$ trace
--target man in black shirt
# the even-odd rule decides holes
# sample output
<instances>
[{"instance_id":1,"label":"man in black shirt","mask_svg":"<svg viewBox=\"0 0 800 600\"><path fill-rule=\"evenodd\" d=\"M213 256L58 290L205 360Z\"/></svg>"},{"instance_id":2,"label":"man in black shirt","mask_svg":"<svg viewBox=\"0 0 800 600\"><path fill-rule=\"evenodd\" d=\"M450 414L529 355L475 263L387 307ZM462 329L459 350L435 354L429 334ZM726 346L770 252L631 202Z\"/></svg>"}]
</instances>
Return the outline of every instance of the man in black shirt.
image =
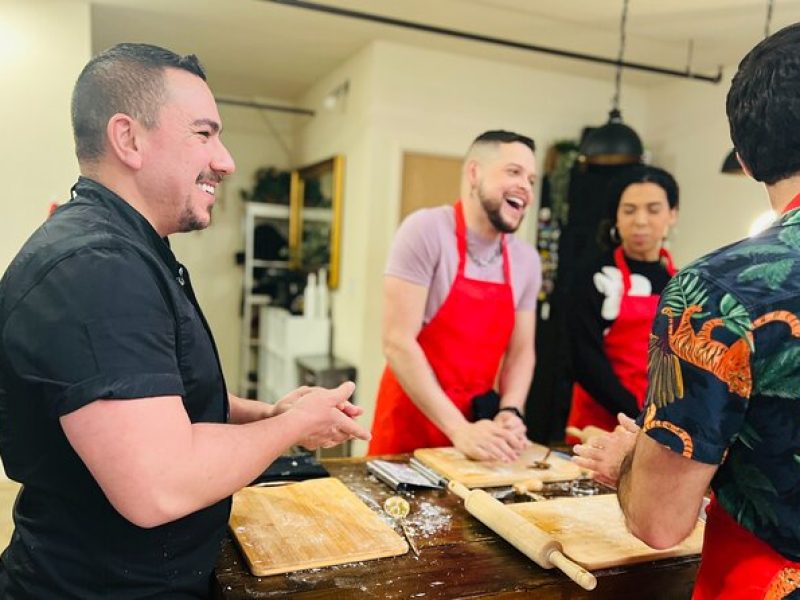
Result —
<instances>
[{"instance_id":1,"label":"man in black shirt","mask_svg":"<svg viewBox=\"0 0 800 600\"><path fill-rule=\"evenodd\" d=\"M0 598L186 598L205 597L234 492L255 478L290 445L328 446L356 437L367 440L370 435L353 420L361 411L347 401L354 388L349 382L334 390L300 389L273 406L235 397L226 390L214 341L193 292L189 275L170 250L167 235L208 227L218 184L235 166L220 138L221 120L198 59L143 44L122 44L98 55L82 70L73 93L72 117L81 176L72 191L72 199L32 235L0 281L0 452L9 477L24 484L14 510L15 532L0 561Z\"/></svg>"}]
</instances>

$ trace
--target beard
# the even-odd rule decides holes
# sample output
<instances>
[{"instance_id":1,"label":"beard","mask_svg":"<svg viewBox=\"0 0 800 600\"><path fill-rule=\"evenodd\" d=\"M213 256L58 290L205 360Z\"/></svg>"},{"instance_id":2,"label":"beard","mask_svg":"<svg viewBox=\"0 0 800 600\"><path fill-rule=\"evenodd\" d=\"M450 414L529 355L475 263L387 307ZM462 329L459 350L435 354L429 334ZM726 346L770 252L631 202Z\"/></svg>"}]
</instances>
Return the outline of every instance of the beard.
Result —
<instances>
[{"instance_id":1,"label":"beard","mask_svg":"<svg viewBox=\"0 0 800 600\"><path fill-rule=\"evenodd\" d=\"M201 230L207 228L211 223L211 217L213 205L208 208L208 221L204 220L195 213L192 209L191 200L188 198L178 219L178 232L186 233L188 232Z\"/></svg>"},{"instance_id":2,"label":"beard","mask_svg":"<svg viewBox=\"0 0 800 600\"><path fill-rule=\"evenodd\" d=\"M191 194L186 198L180 214L178 218L178 232L187 232L196 231L204 229L210 225L213 207L212 203L208 208L208 217L206 221L193 210ZM205 181L212 181L221 182L222 177L214 172L204 171L197 177L196 182Z\"/></svg>"},{"instance_id":3,"label":"beard","mask_svg":"<svg viewBox=\"0 0 800 600\"><path fill-rule=\"evenodd\" d=\"M519 220L516 225L506 222L503 218L501 212L502 205L504 201L501 196L500 201L495 203L484 191L482 184L479 184L477 191L477 196L480 203L490 222L497 231L501 233L513 233L521 226L522 219Z\"/></svg>"}]
</instances>

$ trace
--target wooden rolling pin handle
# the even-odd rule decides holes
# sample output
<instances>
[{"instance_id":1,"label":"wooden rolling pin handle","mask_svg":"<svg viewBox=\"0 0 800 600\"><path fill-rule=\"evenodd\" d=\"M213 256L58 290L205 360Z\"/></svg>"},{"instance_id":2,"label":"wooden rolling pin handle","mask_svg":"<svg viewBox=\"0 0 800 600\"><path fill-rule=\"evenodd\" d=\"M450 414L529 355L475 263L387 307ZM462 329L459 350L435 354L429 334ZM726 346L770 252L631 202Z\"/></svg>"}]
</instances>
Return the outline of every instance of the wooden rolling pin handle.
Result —
<instances>
[{"instance_id":1,"label":"wooden rolling pin handle","mask_svg":"<svg viewBox=\"0 0 800 600\"><path fill-rule=\"evenodd\" d=\"M448 489L464 500L468 497L470 490L458 481L452 480L448 483Z\"/></svg>"},{"instance_id":2,"label":"wooden rolling pin handle","mask_svg":"<svg viewBox=\"0 0 800 600\"><path fill-rule=\"evenodd\" d=\"M544 488L544 484L540 479L536 478L529 478L529 479L522 481L516 483L512 485L514 491L518 494L524 494L527 492L536 492L540 491Z\"/></svg>"},{"instance_id":3,"label":"wooden rolling pin handle","mask_svg":"<svg viewBox=\"0 0 800 600\"><path fill-rule=\"evenodd\" d=\"M561 551L553 550L549 557L549 561L576 583L584 589L590 591L596 588L597 581L594 575L579 565L575 563L567 557Z\"/></svg>"}]
</instances>

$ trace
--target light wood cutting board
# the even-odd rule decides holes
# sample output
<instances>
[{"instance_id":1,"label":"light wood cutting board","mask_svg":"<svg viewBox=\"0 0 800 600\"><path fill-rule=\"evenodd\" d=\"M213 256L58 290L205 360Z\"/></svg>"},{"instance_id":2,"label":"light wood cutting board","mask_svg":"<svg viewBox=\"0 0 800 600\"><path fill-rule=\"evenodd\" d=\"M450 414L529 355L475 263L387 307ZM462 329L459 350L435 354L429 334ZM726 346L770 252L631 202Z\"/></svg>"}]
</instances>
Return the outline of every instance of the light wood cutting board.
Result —
<instances>
[{"instance_id":1,"label":"light wood cutting board","mask_svg":"<svg viewBox=\"0 0 800 600\"><path fill-rule=\"evenodd\" d=\"M547 461L551 466L546 470L530 468L534 461L542 460L549 448L538 444L532 444L517 461L511 463L475 461L467 458L464 454L452 447L419 449L414 452L415 458L446 478L458 481L469 488L477 488L505 486L534 477L544 481L564 481L582 477L582 470L572 462L551 454Z\"/></svg>"},{"instance_id":2,"label":"light wood cutting board","mask_svg":"<svg viewBox=\"0 0 800 600\"><path fill-rule=\"evenodd\" d=\"M262 576L404 554L408 551L408 543L339 480L334 478L323 478L277 487L247 487L234 494L229 526L243 553L252 573L257 576Z\"/></svg>"},{"instance_id":3,"label":"light wood cutting board","mask_svg":"<svg viewBox=\"0 0 800 600\"><path fill-rule=\"evenodd\" d=\"M699 521L692 534L680 544L667 550L654 550L636 538L626 529L620 507L614 493L576 498L561 498L539 502L523 502L507 506L533 523L562 544L564 554L589 571L673 557L697 554L701 553L704 528L704 523Z\"/></svg>"}]
</instances>

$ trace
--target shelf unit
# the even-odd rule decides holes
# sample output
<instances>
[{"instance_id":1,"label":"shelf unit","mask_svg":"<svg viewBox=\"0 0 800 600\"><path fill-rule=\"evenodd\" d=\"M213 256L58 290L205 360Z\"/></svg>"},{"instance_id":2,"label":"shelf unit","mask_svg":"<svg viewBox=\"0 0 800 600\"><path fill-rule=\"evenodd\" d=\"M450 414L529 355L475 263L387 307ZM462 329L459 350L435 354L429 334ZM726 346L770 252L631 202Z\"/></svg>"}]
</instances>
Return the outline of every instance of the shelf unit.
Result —
<instances>
[{"instance_id":1,"label":"shelf unit","mask_svg":"<svg viewBox=\"0 0 800 600\"><path fill-rule=\"evenodd\" d=\"M244 241L243 308L240 342L239 395L246 398L257 397L258 383L251 380L251 373L257 373L260 340L253 335L254 328L254 320L258 315L258 308L269 305L271 298L266 295L257 295L252 293L254 285L254 269L259 268L289 268L289 261L277 261L256 259L254 255L255 235L255 225L265 222L290 223L291 208L284 204L246 203L244 221Z\"/></svg>"},{"instance_id":2,"label":"shelf unit","mask_svg":"<svg viewBox=\"0 0 800 600\"><path fill-rule=\"evenodd\" d=\"M260 332L259 315L262 308L270 305L271 299L265 295L253 295L254 269L293 269L314 271L323 266L327 268L329 288L334 289L338 286L344 161L340 155L330 159L291 171L289 195L290 201L289 205L249 202L245 206L244 226L245 255L243 281L243 308L240 347L239 394L243 397L267 400L261 397L261 392L266 388L258 383L265 375L265 363L258 358L265 348ZM255 259L255 230L257 225L264 222L278 223L288 232L289 260L285 261ZM329 236L328 243L329 256L326 264L316 264L310 252L303 253L307 245L305 226L324 223ZM330 205L317 206L316 202L320 199L320 192L330 199ZM328 352L327 347L311 353Z\"/></svg>"}]
</instances>

